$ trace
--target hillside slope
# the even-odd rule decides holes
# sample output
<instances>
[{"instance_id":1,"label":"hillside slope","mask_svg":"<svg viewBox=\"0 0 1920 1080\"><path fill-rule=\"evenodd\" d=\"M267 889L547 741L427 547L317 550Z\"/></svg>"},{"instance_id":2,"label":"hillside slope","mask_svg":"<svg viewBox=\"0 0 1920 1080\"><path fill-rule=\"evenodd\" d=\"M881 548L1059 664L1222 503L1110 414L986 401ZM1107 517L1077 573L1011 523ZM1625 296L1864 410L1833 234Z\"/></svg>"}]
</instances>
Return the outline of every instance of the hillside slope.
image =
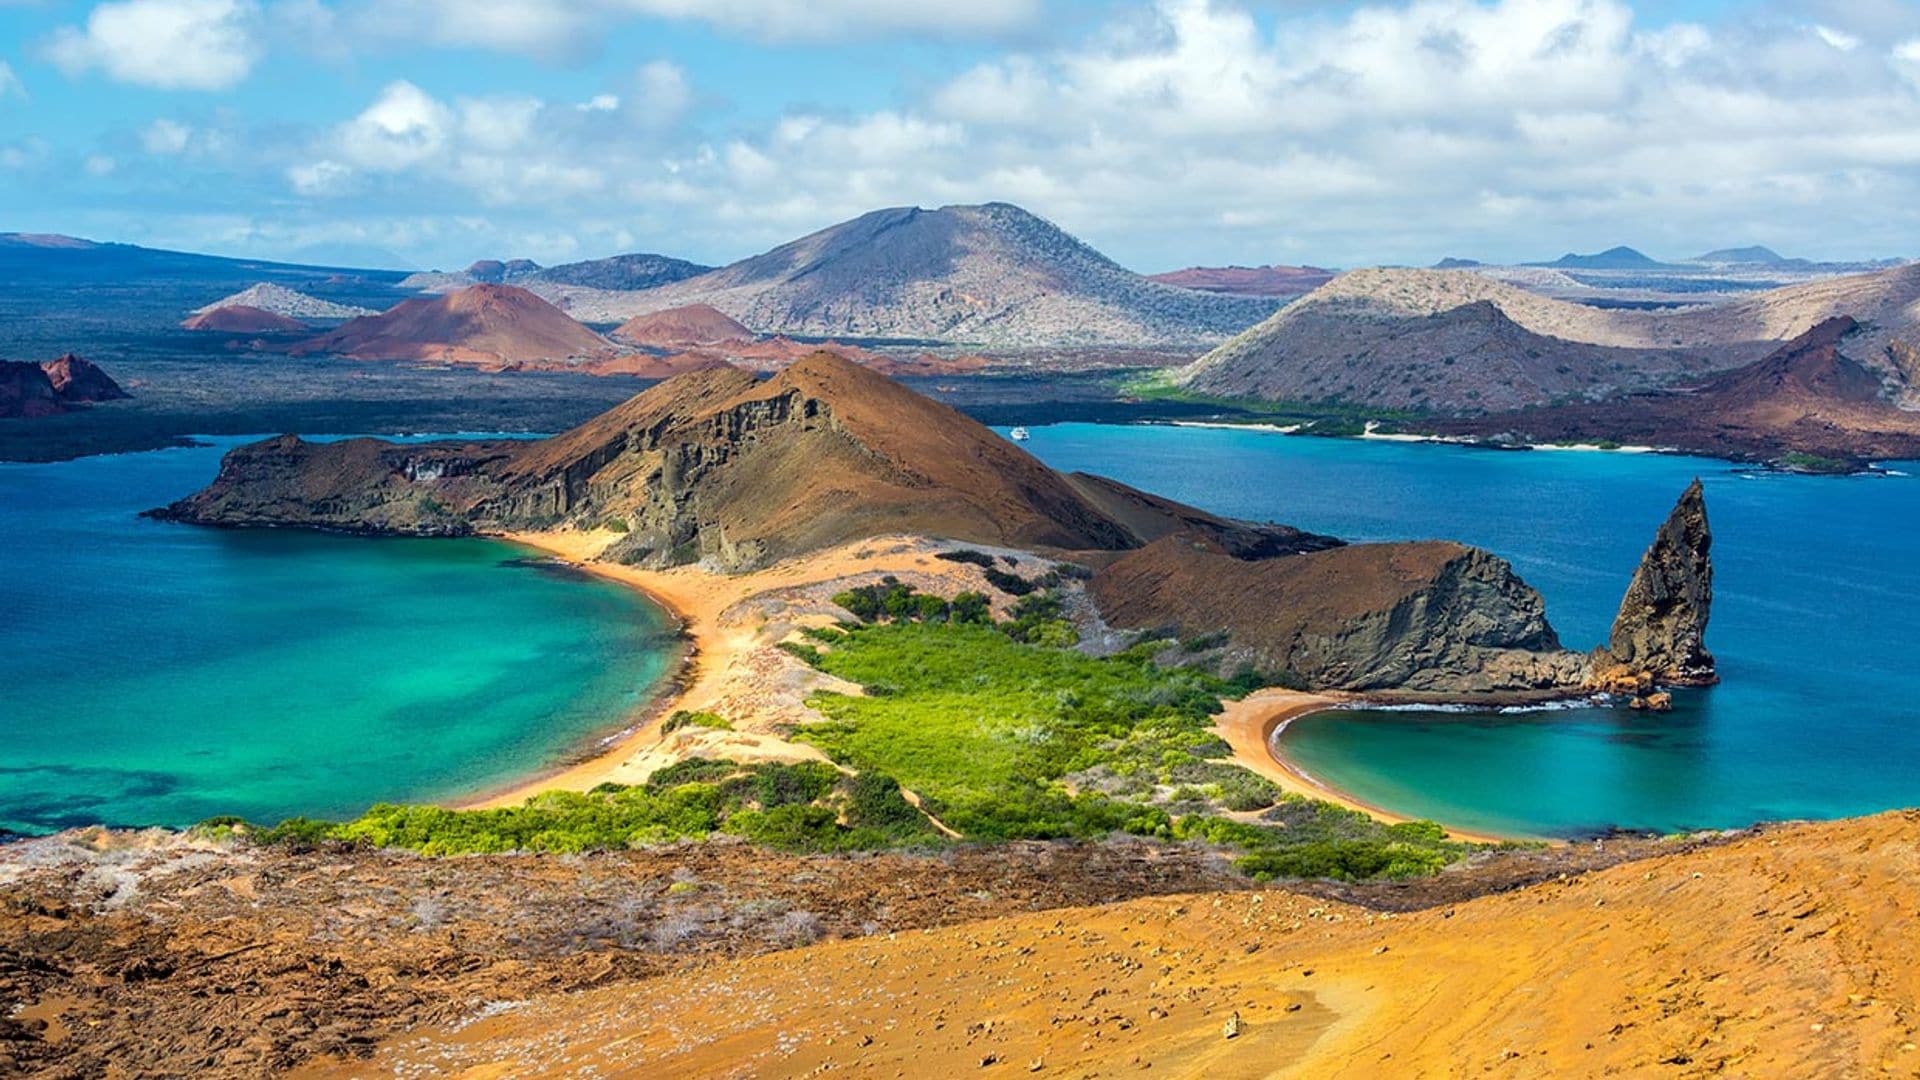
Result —
<instances>
[{"instance_id":1,"label":"hillside slope","mask_svg":"<svg viewBox=\"0 0 1920 1080\"><path fill-rule=\"evenodd\" d=\"M1920 955L1906 929L1920 898L1920 814L1912 812L1774 829L1728 842L1415 912L1389 915L1283 890L1164 897L1002 918L923 933L823 943L642 982L543 996L513 1009L474 1013L390 1040L368 1063L314 1063L306 1075L619 1075L1010 1074L1243 1078L1497 1075L1503 1077L1912 1075L1920 1058Z\"/></svg>"},{"instance_id":2,"label":"hillside slope","mask_svg":"<svg viewBox=\"0 0 1920 1080\"><path fill-rule=\"evenodd\" d=\"M1527 442L1612 442L1666 446L1741 460L1772 460L1794 453L1854 464L1920 456L1920 413L1900 408L1883 396L1883 376L1854 358L1874 349L1875 332L1844 315L1824 321L1754 364L1718 374L1695 385L1607 402L1540 409L1434 424L1440 434L1515 436Z\"/></svg>"},{"instance_id":3,"label":"hillside slope","mask_svg":"<svg viewBox=\"0 0 1920 1080\"><path fill-rule=\"evenodd\" d=\"M921 339L1001 345L1189 344L1218 341L1258 321L1274 310L1271 300L1213 295L1159 284L1132 273L1052 224L1013 205L994 203L927 210L909 207L874 211L709 273L636 294L546 286L540 289L581 319L611 321L687 304L708 304L758 332L830 337Z\"/></svg>"},{"instance_id":4,"label":"hillside slope","mask_svg":"<svg viewBox=\"0 0 1920 1080\"><path fill-rule=\"evenodd\" d=\"M1580 399L1604 399L1648 390L1750 363L1828 318L1847 314L1862 323L1855 357L1881 378L1895 400L1911 400L1910 384L1920 375L1920 264L1784 287L1715 306L1677 310L1602 309L1544 297L1475 271L1372 269L1346 273L1173 374L1175 384L1199 393L1284 400L1354 402L1383 407L1417 407L1460 412L1512 409Z\"/></svg>"}]
</instances>

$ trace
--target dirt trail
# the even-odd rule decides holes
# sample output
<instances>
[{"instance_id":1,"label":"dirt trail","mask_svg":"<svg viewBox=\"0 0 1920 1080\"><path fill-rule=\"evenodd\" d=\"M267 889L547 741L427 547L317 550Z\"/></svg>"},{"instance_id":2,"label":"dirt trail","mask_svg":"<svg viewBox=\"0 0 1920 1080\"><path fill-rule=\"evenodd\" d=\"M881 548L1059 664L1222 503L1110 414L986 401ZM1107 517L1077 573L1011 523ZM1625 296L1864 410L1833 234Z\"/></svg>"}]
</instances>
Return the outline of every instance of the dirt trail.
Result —
<instances>
[{"instance_id":1,"label":"dirt trail","mask_svg":"<svg viewBox=\"0 0 1920 1080\"><path fill-rule=\"evenodd\" d=\"M699 1076L838 1074L865 1076L1026 1073L1083 1077L1116 1075L1376 1077L1479 1074L1522 1077L1629 1075L1812 1077L1920 1073L1920 953L1910 929L1920 902L1920 813L1906 812L1853 821L1796 826L1441 908L1397 916L1278 891L1164 897L783 951L634 985L543 997L389 1043L371 1063L314 1066L309 1075L455 1074L533 1076L604 1074Z\"/></svg>"}]
</instances>

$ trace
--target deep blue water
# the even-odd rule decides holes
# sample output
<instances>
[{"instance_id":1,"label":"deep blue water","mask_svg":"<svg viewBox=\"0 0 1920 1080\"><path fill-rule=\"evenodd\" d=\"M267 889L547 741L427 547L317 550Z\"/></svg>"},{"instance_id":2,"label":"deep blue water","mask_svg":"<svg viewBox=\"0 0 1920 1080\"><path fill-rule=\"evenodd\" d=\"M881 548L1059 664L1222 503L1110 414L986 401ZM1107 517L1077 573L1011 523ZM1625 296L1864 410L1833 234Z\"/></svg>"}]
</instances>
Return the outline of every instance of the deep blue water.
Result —
<instances>
[{"instance_id":1,"label":"deep blue water","mask_svg":"<svg viewBox=\"0 0 1920 1080\"><path fill-rule=\"evenodd\" d=\"M1576 835L1613 827L1666 831L1789 818L1828 818L1920 804L1920 465L1893 463L1916 476L1832 478L1750 473L1708 458L1592 452L1499 452L1455 447L1293 437L1245 430L1068 424L1033 428L1027 448L1054 467L1095 471L1223 514L1279 521L1356 540L1452 538L1483 546L1508 559L1546 597L1550 618L1569 648L1600 644L1640 555L1689 479L1702 477L1715 538L1716 598L1707 644L1720 660L1722 686L1678 693L1672 714L1593 708L1500 715L1368 711L1320 715L1295 724L1285 736L1287 754L1307 771L1373 804L1469 828L1528 835Z\"/></svg>"},{"instance_id":2,"label":"deep blue water","mask_svg":"<svg viewBox=\"0 0 1920 1080\"><path fill-rule=\"evenodd\" d=\"M198 489L214 476L223 447L243 440L221 439L221 446L91 458L49 465L0 464L0 829L35 832L88 823L185 825L221 813L269 823L291 815L348 816L379 800L436 799L472 792L557 760L645 703L676 655L664 614L627 589L559 569L526 564L523 549L482 540L374 540L292 532L224 531L146 520L135 515Z\"/></svg>"}]
</instances>

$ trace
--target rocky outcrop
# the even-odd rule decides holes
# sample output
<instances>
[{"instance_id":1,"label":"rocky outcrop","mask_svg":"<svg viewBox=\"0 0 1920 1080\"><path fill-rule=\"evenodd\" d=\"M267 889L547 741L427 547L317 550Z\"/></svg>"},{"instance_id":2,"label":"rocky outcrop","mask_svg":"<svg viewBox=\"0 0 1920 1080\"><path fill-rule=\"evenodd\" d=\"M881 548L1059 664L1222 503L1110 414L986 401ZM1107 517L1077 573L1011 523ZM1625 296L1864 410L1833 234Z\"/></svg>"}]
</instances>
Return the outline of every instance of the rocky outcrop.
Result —
<instances>
[{"instance_id":1,"label":"rocky outcrop","mask_svg":"<svg viewBox=\"0 0 1920 1080\"><path fill-rule=\"evenodd\" d=\"M1178 534L1123 557L1097 574L1089 586L1104 618L1120 628L1167 631L1190 638L1227 630L1235 652L1270 674L1288 673L1314 687L1450 699L1550 696L1582 684L1586 659L1561 648L1538 593L1518 577L1507 562L1484 551L1451 542L1348 545L1284 557L1237 558L1217 543Z\"/></svg>"},{"instance_id":2,"label":"rocky outcrop","mask_svg":"<svg viewBox=\"0 0 1920 1080\"><path fill-rule=\"evenodd\" d=\"M1712 539L1701 483L1697 478L1685 491L1646 552L1626 592L1607 644L1593 654L1595 680L1604 687L1643 689L1646 684L1706 686L1718 681L1714 659L1703 643L1713 597L1711 551Z\"/></svg>"},{"instance_id":3,"label":"rocky outcrop","mask_svg":"<svg viewBox=\"0 0 1920 1080\"><path fill-rule=\"evenodd\" d=\"M42 366L32 362L0 360L0 418L35 418L55 415L66 410Z\"/></svg>"},{"instance_id":4,"label":"rocky outcrop","mask_svg":"<svg viewBox=\"0 0 1920 1080\"><path fill-rule=\"evenodd\" d=\"M0 360L0 418L33 418L55 415L89 403L125 399L131 396L95 364L73 354L66 354L54 360L37 363Z\"/></svg>"},{"instance_id":5,"label":"rocky outcrop","mask_svg":"<svg viewBox=\"0 0 1920 1080\"><path fill-rule=\"evenodd\" d=\"M68 353L40 365L61 401L68 404L88 403L125 399L131 397L115 381L96 365L74 354Z\"/></svg>"}]
</instances>

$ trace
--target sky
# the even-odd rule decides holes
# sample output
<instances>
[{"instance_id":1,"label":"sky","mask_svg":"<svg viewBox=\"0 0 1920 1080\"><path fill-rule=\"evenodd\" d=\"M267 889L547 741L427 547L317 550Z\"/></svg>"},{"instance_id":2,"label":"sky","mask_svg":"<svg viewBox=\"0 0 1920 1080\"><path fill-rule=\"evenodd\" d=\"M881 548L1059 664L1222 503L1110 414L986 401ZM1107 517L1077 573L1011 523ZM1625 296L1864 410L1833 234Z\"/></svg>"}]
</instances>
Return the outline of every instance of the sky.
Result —
<instances>
[{"instance_id":1,"label":"sky","mask_svg":"<svg viewBox=\"0 0 1920 1080\"><path fill-rule=\"evenodd\" d=\"M52 232L219 254L414 268L458 268L477 258L529 257L546 264L639 250L722 264L878 207L1010 201L1052 220L1137 271L1226 264L1426 264L1447 255L1513 262L1627 244L1667 259L1753 242L1821 260L1920 255L1920 1L1906 0L1398 0L1359 5L1286 0L967 0L103 0L0 0L0 231Z\"/></svg>"}]
</instances>

